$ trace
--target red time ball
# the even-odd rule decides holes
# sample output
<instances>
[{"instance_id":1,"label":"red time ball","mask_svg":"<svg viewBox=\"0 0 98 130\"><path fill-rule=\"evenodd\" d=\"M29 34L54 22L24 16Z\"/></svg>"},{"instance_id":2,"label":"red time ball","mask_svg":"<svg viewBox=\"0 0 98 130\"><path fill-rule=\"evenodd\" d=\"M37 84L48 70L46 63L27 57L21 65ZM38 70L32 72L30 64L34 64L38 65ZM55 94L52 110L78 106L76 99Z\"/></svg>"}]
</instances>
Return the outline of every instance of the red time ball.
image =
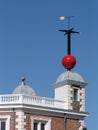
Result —
<instances>
[{"instance_id":1,"label":"red time ball","mask_svg":"<svg viewBox=\"0 0 98 130\"><path fill-rule=\"evenodd\" d=\"M73 68L75 66L76 62L76 58L73 56L69 54L65 56L62 58L62 63L64 67L65 68L69 70Z\"/></svg>"}]
</instances>

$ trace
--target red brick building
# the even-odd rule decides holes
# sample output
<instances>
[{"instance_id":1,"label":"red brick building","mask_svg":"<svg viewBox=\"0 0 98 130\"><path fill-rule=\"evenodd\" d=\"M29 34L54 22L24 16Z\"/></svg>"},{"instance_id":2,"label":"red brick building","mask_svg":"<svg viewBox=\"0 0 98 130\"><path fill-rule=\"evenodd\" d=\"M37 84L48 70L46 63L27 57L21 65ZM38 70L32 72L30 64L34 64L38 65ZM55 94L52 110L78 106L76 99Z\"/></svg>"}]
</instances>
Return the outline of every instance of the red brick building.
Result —
<instances>
[{"instance_id":1,"label":"red brick building","mask_svg":"<svg viewBox=\"0 0 98 130\"><path fill-rule=\"evenodd\" d=\"M22 78L22 84L15 88L15 89L12 94L0 95L0 130L82 130L84 127L84 118L88 115L85 111L85 87L87 84L84 80L81 75L75 72L71 71L65 71L65 72L61 74L58 78L56 82L53 86L54 86L54 93L55 91L54 99L50 98L36 96L36 94L34 90L29 86L25 84L24 78Z\"/></svg>"},{"instance_id":2,"label":"red brick building","mask_svg":"<svg viewBox=\"0 0 98 130\"><path fill-rule=\"evenodd\" d=\"M66 65L66 56L63 60L64 67L68 69L60 75L56 81L53 86L54 88L54 99L50 98L42 97L37 96L34 90L29 86L25 84L25 78L22 78L22 83L17 87L15 89L12 93L13 94L0 95L0 130L84 130L85 128L84 122L84 118L89 114L85 112L85 87L87 84L84 80L80 74L71 70L75 64L75 59L72 55L68 55L70 54L70 46L68 48L68 52L67 59L68 61ZM70 45L70 34L73 33L78 33L74 31L73 32L73 28L69 30L59 30L68 34L68 44ZM72 62L70 64L69 60L71 58Z\"/></svg>"}]
</instances>

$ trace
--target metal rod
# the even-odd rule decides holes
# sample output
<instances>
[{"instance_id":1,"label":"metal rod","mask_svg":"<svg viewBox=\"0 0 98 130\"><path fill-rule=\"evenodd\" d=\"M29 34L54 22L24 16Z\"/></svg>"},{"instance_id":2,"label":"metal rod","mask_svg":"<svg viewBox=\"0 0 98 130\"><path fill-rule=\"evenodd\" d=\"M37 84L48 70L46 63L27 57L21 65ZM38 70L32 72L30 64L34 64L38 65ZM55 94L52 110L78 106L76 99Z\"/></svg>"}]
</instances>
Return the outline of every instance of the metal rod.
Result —
<instances>
[{"instance_id":1,"label":"metal rod","mask_svg":"<svg viewBox=\"0 0 98 130\"><path fill-rule=\"evenodd\" d=\"M70 39L71 36L69 32L68 35L67 40L68 38L67 45L68 43L67 48L68 46L67 53L70 54L71 54L71 37Z\"/></svg>"}]
</instances>

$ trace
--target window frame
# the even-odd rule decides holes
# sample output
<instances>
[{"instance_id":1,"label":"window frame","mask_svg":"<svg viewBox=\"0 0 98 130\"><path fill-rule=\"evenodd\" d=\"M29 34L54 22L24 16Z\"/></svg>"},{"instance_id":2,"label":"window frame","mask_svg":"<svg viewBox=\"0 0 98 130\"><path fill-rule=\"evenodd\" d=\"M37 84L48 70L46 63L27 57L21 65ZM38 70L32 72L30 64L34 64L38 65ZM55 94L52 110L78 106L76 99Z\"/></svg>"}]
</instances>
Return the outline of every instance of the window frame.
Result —
<instances>
[{"instance_id":1,"label":"window frame","mask_svg":"<svg viewBox=\"0 0 98 130\"><path fill-rule=\"evenodd\" d=\"M6 130L6 120L5 119L1 119L0 121L0 130L3 130L1 128L2 128L2 124L4 121L5 125L4 123L5 126L5 130Z\"/></svg>"},{"instance_id":2,"label":"window frame","mask_svg":"<svg viewBox=\"0 0 98 130\"><path fill-rule=\"evenodd\" d=\"M51 119L50 118L40 117L33 117L32 115L31 120L31 130L34 130L34 123L38 123L38 124L37 128L38 126L37 130L41 130L41 124L45 124L45 129L43 130L51 130Z\"/></svg>"},{"instance_id":3,"label":"window frame","mask_svg":"<svg viewBox=\"0 0 98 130\"><path fill-rule=\"evenodd\" d=\"M73 101L79 101L79 89L75 87L73 89Z\"/></svg>"},{"instance_id":4,"label":"window frame","mask_svg":"<svg viewBox=\"0 0 98 130\"><path fill-rule=\"evenodd\" d=\"M6 125L5 123L5 130L10 130L10 115L0 115L0 122L5 121Z\"/></svg>"}]
</instances>

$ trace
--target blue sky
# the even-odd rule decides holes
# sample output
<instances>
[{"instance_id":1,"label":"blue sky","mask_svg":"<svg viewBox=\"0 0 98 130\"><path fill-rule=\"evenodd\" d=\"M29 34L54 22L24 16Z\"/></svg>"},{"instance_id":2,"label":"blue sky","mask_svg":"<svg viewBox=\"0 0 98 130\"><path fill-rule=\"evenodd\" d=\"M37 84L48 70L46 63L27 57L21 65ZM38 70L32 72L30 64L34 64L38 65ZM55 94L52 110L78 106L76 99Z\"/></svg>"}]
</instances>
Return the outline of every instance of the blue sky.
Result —
<instances>
[{"instance_id":1,"label":"blue sky","mask_svg":"<svg viewBox=\"0 0 98 130\"><path fill-rule=\"evenodd\" d=\"M97 95L98 90L97 81L98 74L97 70L98 64L97 56L98 44L98 35L97 37L98 31L97 27L98 19L98 13L97 15L98 10L97 6L98 4L97 0L47 0L38 1L30 0L5 0L0 2L0 94L4 94L11 93L15 87L19 85L21 81L20 80L21 76L25 76L27 84L33 87L36 92L38 96L42 96L53 97L54 93L54 89L53 89L52 85L56 80L59 75L63 72L66 71L61 64L61 60L64 55L66 55L67 51L66 37L64 37L63 33L57 31L60 29L64 29L67 28L67 20L61 22L59 19L60 16L75 16L71 20L70 26L75 28L75 30L81 33L72 36L72 53L77 59L77 64L74 70L82 75L85 80L88 84L86 88L86 109L90 114L86 119L86 124L89 130L97 129L98 127L97 123L98 119L98 104L96 101L98 98L98 93Z\"/></svg>"}]
</instances>

